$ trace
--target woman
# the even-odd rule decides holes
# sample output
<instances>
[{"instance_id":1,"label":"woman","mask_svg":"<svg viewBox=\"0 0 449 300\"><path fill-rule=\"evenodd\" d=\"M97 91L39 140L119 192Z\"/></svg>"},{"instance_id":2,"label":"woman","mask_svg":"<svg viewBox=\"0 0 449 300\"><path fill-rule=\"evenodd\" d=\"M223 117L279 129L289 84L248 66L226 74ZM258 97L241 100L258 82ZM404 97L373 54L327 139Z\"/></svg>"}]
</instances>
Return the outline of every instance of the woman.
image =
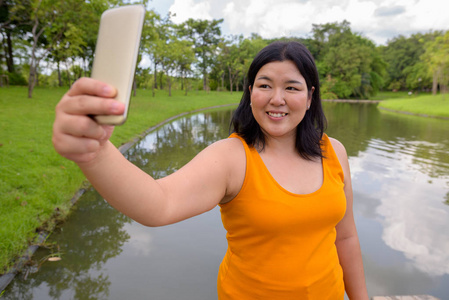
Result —
<instances>
[{"instance_id":1,"label":"woman","mask_svg":"<svg viewBox=\"0 0 449 300\"><path fill-rule=\"evenodd\" d=\"M277 42L266 47L255 58L248 72L248 83L232 121L235 132L229 138L210 145L180 170L164 178L155 180L126 160L108 140L112 132L112 127L98 125L88 116L94 114L121 114L125 108L113 99L114 89L100 82L85 78L78 80L61 100L56 109L53 137L54 148L62 155L76 162L92 184L113 207L146 226L160 226L177 222L202 213L220 204L224 226L228 232L228 250L218 273L218 299L343 299L345 289L350 299L368 299L365 284L360 248L352 211L352 191L348 160L343 145L323 134L325 121L321 106L318 76L315 64L309 51L302 44Z\"/></svg>"}]
</instances>

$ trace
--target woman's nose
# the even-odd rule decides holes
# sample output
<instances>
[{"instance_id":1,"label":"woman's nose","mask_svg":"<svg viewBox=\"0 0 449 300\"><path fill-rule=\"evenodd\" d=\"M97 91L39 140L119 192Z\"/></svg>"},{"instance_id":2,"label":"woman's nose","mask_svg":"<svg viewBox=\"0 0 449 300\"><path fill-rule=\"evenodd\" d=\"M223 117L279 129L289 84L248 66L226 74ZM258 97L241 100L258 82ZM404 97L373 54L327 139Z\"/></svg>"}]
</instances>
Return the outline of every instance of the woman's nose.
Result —
<instances>
[{"instance_id":1,"label":"woman's nose","mask_svg":"<svg viewBox=\"0 0 449 300\"><path fill-rule=\"evenodd\" d=\"M277 106L285 105L286 104L284 90L282 89L274 89L273 92L272 96L270 100L270 103Z\"/></svg>"}]
</instances>

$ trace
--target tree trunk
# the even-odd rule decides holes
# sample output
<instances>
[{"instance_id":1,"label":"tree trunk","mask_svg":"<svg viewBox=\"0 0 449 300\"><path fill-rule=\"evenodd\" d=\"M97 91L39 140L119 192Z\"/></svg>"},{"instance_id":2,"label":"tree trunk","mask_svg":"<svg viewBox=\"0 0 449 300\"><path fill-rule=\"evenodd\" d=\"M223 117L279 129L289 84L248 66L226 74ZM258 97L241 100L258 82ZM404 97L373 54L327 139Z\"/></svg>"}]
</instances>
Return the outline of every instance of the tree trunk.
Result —
<instances>
[{"instance_id":1,"label":"tree trunk","mask_svg":"<svg viewBox=\"0 0 449 300\"><path fill-rule=\"evenodd\" d=\"M70 71L69 65L67 61L66 62L66 70L67 78L69 86L71 86L72 85Z\"/></svg>"},{"instance_id":2,"label":"tree trunk","mask_svg":"<svg viewBox=\"0 0 449 300\"><path fill-rule=\"evenodd\" d=\"M171 91L171 84L172 86L170 76L167 76L167 80L169 93L169 96L172 96Z\"/></svg>"},{"instance_id":3,"label":"tree trunk","mask_svg":"<svg viewBox=\"0 0 449 300\"><path fill-rule=\"evenodd\" d=\"M39 21L36 16L34 23L34 24L32 28L33 46L32 45L30 64L30 69L28 87L28 98L32 98L32 95L35 84L36 71L38 63L38 61L36 57L36 50L39 37L43 31L42 28L40 33L36 33L38 25L39 25Z\"/></svg>"},{"instance_id":4,"label":"tree trunk","mask_svg":"<svg viewBox=\"0 0 449 300\"><path fill-rule=\"evenodd\" d=\"M30 66L30 70L28 82L28 98L32 98L32 94L34 89L35 83L36 72L37 66L36 67L37 62L36 57L35 51L36 53L36 45L37 39L35 39L32 49L31 54Z\"/></svg>"},{"instance_id":5,"label":"tree trunk","mask_svg":"<svg viewBox=\"0 0 449 300\"><path fill-rule=\"evenodd\" d=\"M233 84L231 70L228 66L229 75L230 91L231 95L233 92Z\"/></svg>"},{"instance_id":6,"label":"tree trunk","mask_svg":"<svg viewBox=\"0 0 449 300\"><path fill-rule=\"evenodd\" d=\"M432 90L432 94L435 95L437 94L438 82L438 71L434 71L433 76Z\"/></svg>"},{"instance_id":7,"label":"tree trunk","mask_svg":"<svg viewBox=\"0 0 449 300\"><path fill-rule=\"evenodd\" d=\"M163 88L163 80L162 82L164 73L162 72L160 72L159 75L159 79L160 81L159 86L162 91Z\"/></svg>"},{"instance_id":8,"label":"tree trunk","mask_svg":"<svg viewBox=\"0 0 449 300\"><path fill-rule=\"evenodd\" d=\"M6 42L7 40L6 59L8 72L13 73L15 72L13 57L12 45L11 36L10 30L6 30L7 37Z\"/></svg>"},{"instance_id":9,"label":"tree trunk","mask_svg":"<svg viewBox=\"0 0 449 300\"><path fill-rule=\"evenodd\" d=\"M203 76L203 90L205 90L206 92L207 88L207 83L206 78L207 74L206 71L204 71Z\"/></svg>"},{"instance_id":10,"label":"tree trunk","mask_svg":"<svg viewBox=\"0 0 449 300\"><path fill-rule=\"evenodd\" d=\"M28 98L32 98L32 95L35 84L35 82L36 72L35 67L32 63L30 66L30 70L28 82Z\"/></svg>"},{"instance_id":11,"label":"tree trunk","mask_svg":"<svg viewBox=\"0 0 449 300\"><path fill-rule=\"evenodd\" d=\"M134 77L133 84L133 96L136 97L136 91L137 87L136 86L136 81Z\"/></svg>"},{"instance_id":12,"label":"tree trunk","mask_svg":"<svg viewBox=\"0 0 449 300\"><path fill-rule=\"evenodd\" d=\"M225 72L224 71L221 77L221 90L224 91L225 90L224 85Z\"/></svg>"},{"instance_id":13,"label":"tree trunk","mask_svg":"<svg viewBox=\"0 0 449 300\"><path fill-rule=\"evenodd\" d=\"M57 63L57 67L58 79L58 86L61 87L62 87L62 81L60 67L60 62L58 59Z\"/></svg>"},{"instance_id":14,"label":"tree trunk","mask_svg":"<svg viewBox=\"0 0 449 300\"><path fill-rule=\"evenodd\" d=\"M157 63L154 63L154 89L157 89L158 88L157 81Z\"/></svg>"},{"instance_id":15,"label":"tree trunk","mask_svg":"<svg viewBox=\"0 0 449 300\"><path fill-rule=\"evenodd\" d=\"M35 86L39 86L39 76L38 69L36 66L35 75Z\"/></svg>"}]
</instances>

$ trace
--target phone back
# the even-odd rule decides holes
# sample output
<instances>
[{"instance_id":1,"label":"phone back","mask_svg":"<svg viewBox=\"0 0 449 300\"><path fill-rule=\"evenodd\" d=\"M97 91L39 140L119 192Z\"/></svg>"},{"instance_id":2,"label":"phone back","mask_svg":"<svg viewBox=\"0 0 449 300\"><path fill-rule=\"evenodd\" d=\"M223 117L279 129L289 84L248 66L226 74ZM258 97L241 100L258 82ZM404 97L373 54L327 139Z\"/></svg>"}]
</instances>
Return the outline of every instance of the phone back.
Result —
<instances>
[{"instance_id":1,"label":"phone back","mask_svg":"<svg viewBox=\"0 0 449 300\"><path fill-rule=\"evenodd\" d=\"M107 10L102 14L96 47L91 77L107 83L113 86L117 89L117 94L115 99L125 104L126 109L123 115L116 116L112 115L106 116L98 115L94 117L97 122L103 124L118 125L122 124L126 121L136 66L145 11L144 5L130 5Z\"/></svg>"}]
</instances>

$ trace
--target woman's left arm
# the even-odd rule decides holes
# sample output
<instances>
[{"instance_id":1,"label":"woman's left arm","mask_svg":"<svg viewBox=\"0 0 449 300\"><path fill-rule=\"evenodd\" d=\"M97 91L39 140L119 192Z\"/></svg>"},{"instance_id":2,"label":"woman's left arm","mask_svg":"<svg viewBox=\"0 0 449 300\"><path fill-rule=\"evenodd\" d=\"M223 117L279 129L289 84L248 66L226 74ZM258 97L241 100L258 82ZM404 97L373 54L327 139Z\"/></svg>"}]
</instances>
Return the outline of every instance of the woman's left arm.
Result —
<instances>
[{"instance_id":1,"label":"woman's left arm","mask_svg":"<svg viewBox=\"0 0 449 300\"><path fill-rule=\"evenodd\" d=\"M335 244L337 248L339 259L343 270L345 287L346 292L350 300L369 300L366 285L362 257L358 236L354 220L353 211L353 196L350 171L349 164L345 148L341 143L334 139L331 139L332 145L337 155L344 172L344 189L346 197L347 206L345 215L341 221L336 226L337 235Z\"/></svg>"}]
</instances>

